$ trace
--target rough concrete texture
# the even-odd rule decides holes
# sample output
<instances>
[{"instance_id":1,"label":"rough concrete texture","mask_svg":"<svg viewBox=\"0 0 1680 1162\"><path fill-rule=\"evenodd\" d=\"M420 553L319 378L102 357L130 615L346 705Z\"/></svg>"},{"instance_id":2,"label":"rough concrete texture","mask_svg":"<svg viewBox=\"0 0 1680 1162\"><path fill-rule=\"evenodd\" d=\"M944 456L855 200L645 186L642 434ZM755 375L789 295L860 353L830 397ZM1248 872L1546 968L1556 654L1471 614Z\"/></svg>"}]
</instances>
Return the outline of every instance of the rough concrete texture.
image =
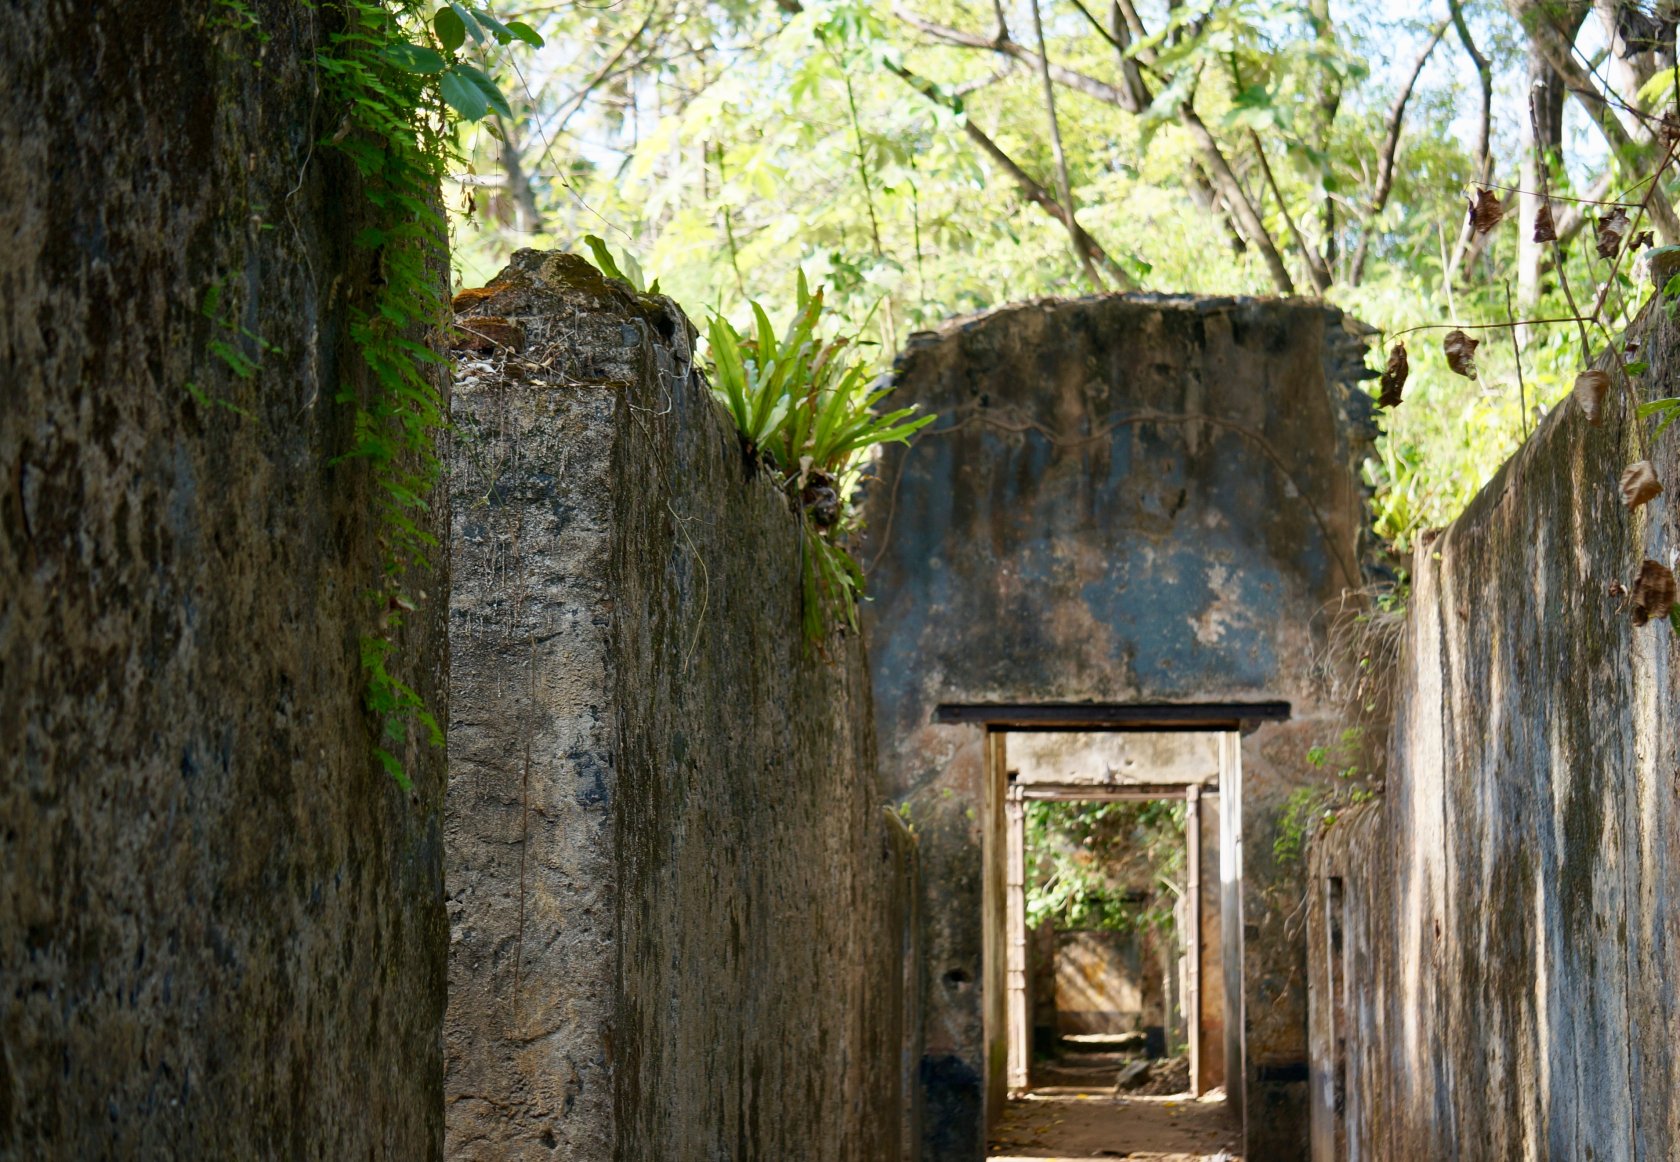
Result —
<instances>
[{"instance_id":1,"label":"rough concrete texture","mask_svg":"<svg viewBox=\"0 0 1680 1162\"><path fill-rule=\"evenodd\" d=\"M458 301L467 342L455 390L452 751L446 834L451 943L447 1055L448 1151L455 1158L891 1160L902 1156L907 983L913 845L878 787L867 673L858 639L835 634L818 650L802 637L799 526L786 498L752 463L692 361L693 328L668 300L635 295L574 256L521 251L489 288ZM497 349L480 337L493 332L514 346Z\"/></svg>"},{"instance_id":2,"label":"rough concrete texture","mask_svg":"<svg viewBox=\"0 0 1680 1162\"><path fill-rule=\"evenodd\" d=\"M325 34L320 12L291 2L253 4L249 28L215 3L71 5L28 1L10 8L0 52L0 448L0 1158L436 1158L442 1143L440 1030L445 946L440 833L443 751L426 748L405 755L418 795L403 795L371 756L377 727L363 709L358 640L377 618L364 594L376 582L375 499L365 466L339 461L353 446L353 409L333 401L355 365L345 332L349 307L368 303L370 255L350 243L364 222L354 179L319 141L332 130L318 96L312 57ZM395 666L440 711L445 654L441 602L411 620ZM228 343L261 367L242 380L211 350ZM201 313L214 287L231 326Z\"/></svg>"},{"instance_id":3,"label":"rough concrete texture","mask_svg":"<svg viewBox=\"0 0 1680 1162\"><path fill-rule=\"evenodd\" d=\"M1048 731L1010 733L1007 747L1008 766L1021 783L1088 783L1105 786L1157 783L1181 784L1202 783L1216 793L1219 775L1219 735L1199 732L1163 733L1131 732L1087 733Z\"/></svg>"},{"instance_id":4,"label":"rough concrete texture","mask_svg":"<svg viewBox=\"0 0 1680 1162\"><path fill-rule=\"evenodd\" d=\"M895 369L898 404L918 403L942 417L907 450L889 450L867 504L874 603L866 610L884 778L908 807L922 839L927 1007L922 1074L929 1162L969 1162L983 1153L983 1108L1002 1083L998 1017L983 1019L983 836L996 815L986 804L986 752L980 727L933 724L939 703L1289 701L1294 717L1243 738L1249 1151L1252 1162L1298 1157L1306 1144L1304 952L1285 927L1300 898L1300 866L1277 866L1270 854L1278 809L1292 787L1321 777L1304 760L1310 746L1327 741L1336 724L1310 673L1323 640L1316 617L1347 588L1359 588L1365 512L1356 467L1371 434L1362 341L1340 312L1309 302L1111 296L1009 307L914 337Z\"/></svg>"},{"instance_id":5,"label":"rough concrete texture","mask_svg":"<svg viewBox=\"0 0 1680 1162\"><path fill-rule=\"evenodd\" d=\"M1664 620L1635 628L1625 600L1606 593L1611 580L1630 586L1645 557L1668 564L1677 541L1672 493L1680 475L1673 434L1657 439L1652 459L1671 492L1629 515L1618 498L1617 477L1640 453L1632 420L1619 405L1600 429L1565 400L1450 527L1416 553L1385 799L1328 829L1314 846L1309 938L1313 968L1314 1158L1651 1159L1680 1157L1677 950L1680 946L1680 743L1675 636ZM1654 309L1633 329L1651 365L1645 384L1669 384L1680 369L1680 334Z\"/></svg>"}]
</instances>

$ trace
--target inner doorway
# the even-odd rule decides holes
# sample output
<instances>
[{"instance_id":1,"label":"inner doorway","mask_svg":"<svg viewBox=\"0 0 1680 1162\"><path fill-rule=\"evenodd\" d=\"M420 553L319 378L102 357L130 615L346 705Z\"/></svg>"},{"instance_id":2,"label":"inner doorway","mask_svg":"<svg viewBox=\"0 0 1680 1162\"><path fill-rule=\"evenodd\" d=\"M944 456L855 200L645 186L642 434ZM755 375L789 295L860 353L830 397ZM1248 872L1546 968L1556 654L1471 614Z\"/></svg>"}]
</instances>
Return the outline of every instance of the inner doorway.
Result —
<instances>
[{"instance_id":1,"label":"inner doorway","mask_svg":"<svg viewBox=\"0 0 1680 1162\"><path fill-rule=\"evenodd\" d=\"M1184 871L1177 892L1197 900L1178 903L1185 938L1174 945L1173 993L1179 1017L1169 1021L1164 1003L1154 1047L1172 1046L1171 1026L1177 1024L1187 1059L1185 1089L1206 1093L1224 1082L1228 1101L1209 1111L1241 1125L1244 1104L1242 854L1242 737L1256 722L1289 718L1286 703L1215 705L943 705L935 720L984 725L986 769L980 826L983 849L981 1010L985 1045L984 1098L987 1127L997 1128L1009 1094L1034 1096L1034 1041L1043 1049L1049 1029L1060 1042L1068 1030L1033 1003L1032 966L1027 919L1026 813L1032 803L1141 803L1169 801L1184 822ZM1128 1019L1144 1026L1142 1006L1134 1004ZM1101 1004L1092 1006L1091 1020L1100 1019Z\"/></svg>"},{"instance_id":2,"label":"inner doorway","mask_svg":"<svg viewBox=\"0 0 1680 1162\"><path fill-rule=\"evenodd\" d=\"M1004 769L1004 974L1008 1091L1088 1085L1105 1077L1115 1092L1207 1093L1225 1082L1226 996L1222 967L1220 868L1221 773L1236 750L1223 731L995 731L992 758Z\"/></svg>"}]
</instances>

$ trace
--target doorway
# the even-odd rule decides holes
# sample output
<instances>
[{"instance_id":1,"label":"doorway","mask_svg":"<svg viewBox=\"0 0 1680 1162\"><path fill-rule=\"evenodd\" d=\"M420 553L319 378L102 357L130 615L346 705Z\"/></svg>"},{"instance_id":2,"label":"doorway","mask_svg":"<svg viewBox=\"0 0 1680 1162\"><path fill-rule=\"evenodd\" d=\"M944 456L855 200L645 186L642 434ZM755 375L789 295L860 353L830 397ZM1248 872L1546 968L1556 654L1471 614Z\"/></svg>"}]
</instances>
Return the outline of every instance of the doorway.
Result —
<instances>
[{"instance_id":1,"label":"doorway","mask_svg":"<svg viewBox=\"0 0 1680 1162\"><path fill-rule=\"evenodd\" d=\"M985 726L985 790L979 822L983 849L981 1014L984 1028L986 1125L996 1128L1009 1096L1033 1095L1035 1049L1066 1048L1070 1035L1102 1046L1106 1037L1146 1053L1183 1046L1185 1093L1214 1094L1223 1082L1227 1099L1218 1112L1240 1123L1243 1114L1244 1022L1242 882L1242 734L1257 722L1289 718L1287 703L1257 704L941 706L935 720ZM1168 958L1158 942L1153 950L1156 960L1173 962L1151 1002L1162 1026L1152 1037L1144 1006L1090 1001L1081 1016L1073 1005L1034 1005L1034 956L1028 918L1033 869L1028 867L1028 821L1035 804L1143 805L1169 803L1182 831L1182 875L1172 886L1176 915ZM1047 972L1042 961L1058 950L1039 932L1039 1000L1079 954L1099 977L1104 969L1091 947L1116 938L1067 935L1065 943L1086 945ZM1089 1036L1072 1031L1082 1020L1094 1031Z\"/></svg>"},{"instance_id":2,"label":"doorway","mask_svg":"<svg viewBox=\"0 0 1680 1162\"><path fill-rule=\"evenodd\" d=\"M1225 991L1221 972L1219 869L1220 773L1226 750L1220 732L1018 732L998 731L994 755L1004 765L1005 992L1008 1091L1101 1084L1118 1092L1205 1093L1224 1083Z\"/></svg>"}]
</instances>

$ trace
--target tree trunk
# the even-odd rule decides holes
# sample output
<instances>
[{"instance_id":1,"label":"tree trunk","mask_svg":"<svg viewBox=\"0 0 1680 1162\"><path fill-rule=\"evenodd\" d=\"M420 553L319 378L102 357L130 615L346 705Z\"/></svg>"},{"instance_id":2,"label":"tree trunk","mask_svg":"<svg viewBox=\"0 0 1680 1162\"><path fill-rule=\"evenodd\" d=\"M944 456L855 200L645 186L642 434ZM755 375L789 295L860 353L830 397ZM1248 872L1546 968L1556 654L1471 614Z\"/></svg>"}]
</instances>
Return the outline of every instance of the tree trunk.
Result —
<instances>
[{"instance_id":1,"label":"tree trunk","mask_svg":"<svg viewBox=\"0 0 1680 1162\"><path fill-rule=\"evenodd\" d=\"M498 116L497 122L502 131L500 158L507 180L507 198L511 213L511 225L514 231L524 234L542 232L544 224L529 177L524 168L520 149L514 141L511 125Z\"/></svg>"},{"instance_id":2,"label":"tree trunk","mask_svg":"<svg viewBox=\"0 0 1680 1162\"><path fill-rule=\"evenodd\" d=\"M1524 192L1519 195L1518 302L1526 314L1539 302L1541 295L1541 271L1548 245L1533 241L1534 225L1541 201L1537 192L1541 187L1540 165L1543 158L1561 165L1563 137L1563 107L1566 90L1559 77L1531 42L1527 55L1528 90L1533 107L1533 117L1523 119L1524 145L1519 185ZM1535 136L1535 124L1540 137Z\"/></svg>"}]
</instances>

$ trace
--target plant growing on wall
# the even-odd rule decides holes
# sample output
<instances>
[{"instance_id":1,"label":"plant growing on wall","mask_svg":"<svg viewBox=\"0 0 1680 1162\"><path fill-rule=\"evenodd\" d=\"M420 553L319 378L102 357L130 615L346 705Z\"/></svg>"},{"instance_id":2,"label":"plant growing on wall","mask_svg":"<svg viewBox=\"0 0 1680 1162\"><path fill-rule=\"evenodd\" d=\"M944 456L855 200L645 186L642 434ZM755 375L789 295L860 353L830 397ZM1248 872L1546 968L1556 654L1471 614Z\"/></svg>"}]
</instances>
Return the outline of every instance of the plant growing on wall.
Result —
<instances>
[{"instance_id":1,"label":"plant growing on wall","mask_svg":"<svg viewBox=\"0 0 1680 1162\"><path fill-rule=\"evenodd\" d=\"M484 9L449 1L427 19L416 4L345 0L338 8L342 21L316 58L332 131L322 144L349 159L361 180L360 194L371 213L356 243L370 253L376 270L372 293L349 309L349 333L366 371L366 387L345 381L337 401L355 408L355 444L345 459L367 463L373 475L381 572L369 595L372 623L359 642L367 706L382 724L373 755L402 788L412 786L399 754L415 726L433 746L443 743L442 729L415 689L392 674L391 663L403 619L426 599L412 581L431 569L437 538L425 527L430 497L440 477L435 441L446 422L432 372L442 361L434 341L446 311L438 270L447 232L436 190L454 150L454 125L507 110L507 103L489 76L464 58L467 44L543 43L534 30L518 22L503 23Z\"/></svg>"},{"instance_id":2,"label":"plant growing on wall","mask_svg":"<svg viewBox=\"0 0 1680 1162\"><path fill-rule=\"evenodd\" d=\"M858 522L852 498L875 448L888 443L904 442L934 419L907 407L879 414L876 409L891 389L874 387L867 361L854 355L858 345L849 337L822 338L823 290L812 293L802 273L797 278L795 312L779 336L760 303L750 302L755 328L743 336L724 316L713 315L707 331L713 367L713 391L733 419L749 451L774 473L778 482L795 500L801 516L805 630L810 638L819 639L831 619L856 629L856 602L862 590L862 572L844 544Z\"/></svg>"}]
</instances>

